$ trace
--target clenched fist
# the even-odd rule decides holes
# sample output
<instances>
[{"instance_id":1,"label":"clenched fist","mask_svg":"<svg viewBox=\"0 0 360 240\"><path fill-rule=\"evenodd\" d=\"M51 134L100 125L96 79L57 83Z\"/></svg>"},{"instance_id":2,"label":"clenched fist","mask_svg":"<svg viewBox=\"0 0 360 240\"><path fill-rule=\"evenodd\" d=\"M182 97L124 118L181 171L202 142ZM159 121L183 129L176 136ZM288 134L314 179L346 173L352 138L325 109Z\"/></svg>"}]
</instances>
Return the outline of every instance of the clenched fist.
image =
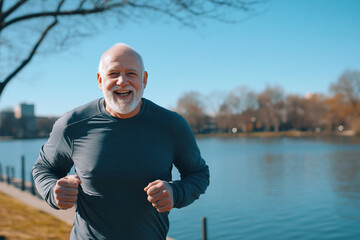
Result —
<instances>
[{"instance_id":1,"label":"clenched fist","mask_svg":"<svg viewBox=\"0 0 360 240\"><path fill-rule=\"evenodd\" d=\"M77 201L78 187L81 182L80 178L76 175L70 175L65 177L58 180L54 188L54 195L57 206L61 209L68 209L74 206L75 202Z\"/></svg>"},{"instance_id":2,"label":"clenched fist","mask_svg":"<svg viewBox=\"0 0 360 240\"><path fill-rule=\"evenodd\" d=\"M173 192L172 188L168 182L160 180L156 180L156 181L149 183L147 187L145 187L144 191L146 191L148 196L147 200L152 203L153 207L155 207L156 208L158 212L163 212L170 211L173 207L174 205Z\"/></svg>"}]
</instances>

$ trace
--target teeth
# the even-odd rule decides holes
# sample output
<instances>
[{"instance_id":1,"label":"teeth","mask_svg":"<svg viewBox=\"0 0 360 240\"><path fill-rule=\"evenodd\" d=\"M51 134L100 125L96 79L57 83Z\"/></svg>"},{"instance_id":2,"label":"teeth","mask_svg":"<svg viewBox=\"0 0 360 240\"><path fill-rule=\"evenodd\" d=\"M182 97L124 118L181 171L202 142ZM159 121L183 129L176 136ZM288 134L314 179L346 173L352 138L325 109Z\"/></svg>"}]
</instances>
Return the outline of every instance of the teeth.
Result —
<instances>
[{"instance_id":1,"label":"teeth","mask_svg":"<svg viewBox=\"0 0 360 240\"><path fill-rule=\"evenodd\" d=\"M129 90L118 90L120 91L115 91L117 94L124 95L130 94L131 91Z\"/></svg>"}]
</instances>

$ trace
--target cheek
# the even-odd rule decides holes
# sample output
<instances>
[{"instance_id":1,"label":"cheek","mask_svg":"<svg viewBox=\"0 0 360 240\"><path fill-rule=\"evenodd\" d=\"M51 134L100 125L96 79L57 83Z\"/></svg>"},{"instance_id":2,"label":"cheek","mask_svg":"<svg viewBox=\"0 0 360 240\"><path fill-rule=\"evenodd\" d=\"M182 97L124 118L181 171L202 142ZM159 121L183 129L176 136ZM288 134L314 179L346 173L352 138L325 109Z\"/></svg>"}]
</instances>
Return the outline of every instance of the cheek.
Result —
<instances>
[{"instance_id":1,"label":"cheek","mask_svg":"<svg viewBox=\"0 0 360 240\"><path fill-rule=\"evenodd\" d=\"M134 88L138 91L142 89L142 82L139 80L133 83Z\"/></svg>"},{"instance_id":2,"label":"cheek","mask_svg":"<svg viewBox=\"0 0 360 240\"><path fill-rule=\"evenodd\" d=\"M114 85L115 83L115 81L114 81L106 80L108 81L104 81L102 86L103 88L103 90L110 91Z\"/></svg>"}]
</instances>

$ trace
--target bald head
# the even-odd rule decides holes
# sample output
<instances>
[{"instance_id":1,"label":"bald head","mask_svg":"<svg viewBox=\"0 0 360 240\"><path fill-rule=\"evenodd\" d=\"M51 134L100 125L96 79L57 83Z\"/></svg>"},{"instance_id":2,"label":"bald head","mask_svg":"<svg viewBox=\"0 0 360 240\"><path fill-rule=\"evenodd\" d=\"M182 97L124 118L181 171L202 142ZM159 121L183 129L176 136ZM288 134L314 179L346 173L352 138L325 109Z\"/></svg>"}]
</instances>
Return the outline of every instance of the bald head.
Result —
<instances>
[{"instance_id":1,"label":"bald head","mask_svg":"<svg viewBox=\"0 0 360 240\"><path fill-rule=\"evenodd\" d=\"M99 65L99 69L97 75L98 86L103 93L105 101L105 108L112 116L122 118L128 118L136 115L140 110L144 90L147 84L147 79L148 75L144 68L141 56L132 48L125 44L117 44L113 46L102 55Z\"/></svg>"},{"instance_id":2,"label":"bald head","mask_svg":"<svg viewBox=\"0 0 360 240\"><path fill-rule=\"evenodd\" d=\"M120 56L123 60L125 58L124 57L135 60L140 65L142 69L141 70L142 74L145 71L143 61L141 55L132 48L129 46L123 43L117 43L109 49L103 53L102 57L101 57L98 69L99 74L103 76L104 76L106 66L110 63L110 62L119 60L120 62Z\"/></svg>"}]
</instances>

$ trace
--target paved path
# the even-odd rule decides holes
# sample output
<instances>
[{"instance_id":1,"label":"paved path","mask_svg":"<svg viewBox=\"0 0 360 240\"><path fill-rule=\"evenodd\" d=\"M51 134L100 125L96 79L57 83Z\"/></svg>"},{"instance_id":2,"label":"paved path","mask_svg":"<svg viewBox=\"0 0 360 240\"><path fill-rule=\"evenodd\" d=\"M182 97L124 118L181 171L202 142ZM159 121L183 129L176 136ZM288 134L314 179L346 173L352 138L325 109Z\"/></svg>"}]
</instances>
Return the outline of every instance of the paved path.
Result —
<instances>
[{"instance_id":1,"label":"paved path","mask_svg":"<svg viewBox=\"0 0 360 240\"><path fill-rule=\"evenodd\" d=\"M35 196L29 192L27 191L23 191L20 189L12 185L10 185L4 182L0 182L0 192L4 192L3 193L12 197L28 205L47 213L52 215L61 220L71 225L73 224L73 222L75 214L75 207L67 210L56 210L52 208L43 200L37 196ZM167 240L175 240L173 239L168 237Z\"/></svg>"},{"instance_id":2,"label":"paved path","mask_svg":"<svg viewBox=\"0 0 360 240\"><path fill-rule=\"evenodd\" d=\"M14 198L19 200L24 203L54 216L63 221L71 225L73 224L73 222L75 214L75 208L73 208L66 210L56 210L50 207L45 201L41 199L37 196L32 195L31 193L27 191L23 191L20 189L8 184L4 182L0 182L0 191Z\"/></svg>"}]
</instances>

